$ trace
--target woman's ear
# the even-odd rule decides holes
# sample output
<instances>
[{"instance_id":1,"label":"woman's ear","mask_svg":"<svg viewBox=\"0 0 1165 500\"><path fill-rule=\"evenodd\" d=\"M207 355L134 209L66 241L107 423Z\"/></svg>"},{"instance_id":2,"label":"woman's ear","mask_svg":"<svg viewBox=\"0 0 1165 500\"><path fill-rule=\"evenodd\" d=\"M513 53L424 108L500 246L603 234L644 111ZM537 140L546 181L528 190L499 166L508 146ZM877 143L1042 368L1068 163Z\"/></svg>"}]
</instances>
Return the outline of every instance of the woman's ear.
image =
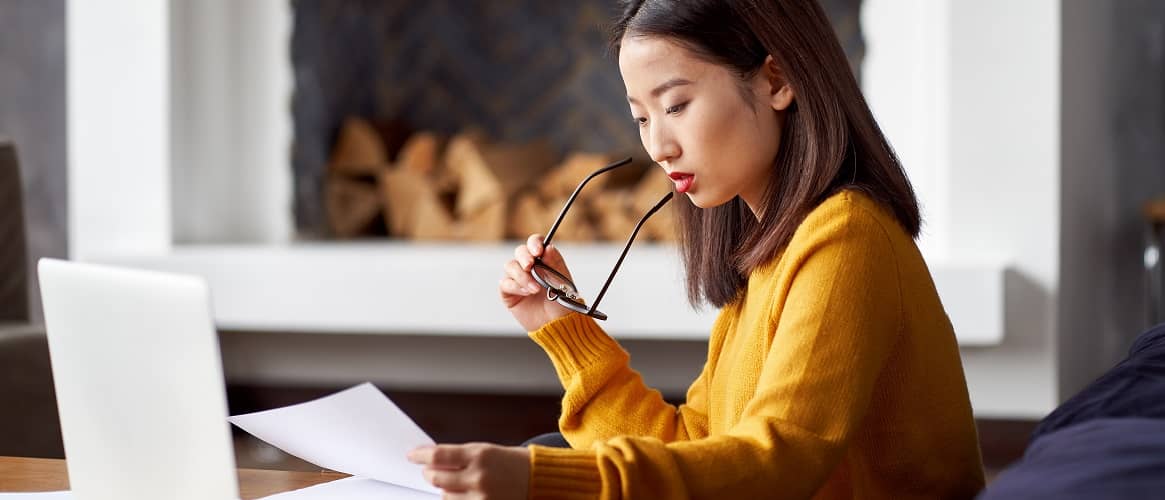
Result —
<instances>
[{"instance_id":1,"label":"woman's ear","mask_svg":"<svg viewBox=\"0 0 1165 500\"><path fill-rule=\"evenodd\" d=\"M784 73L778 66L772 56L768 55L765 60L763 66L763 71L769 83L770 93L769 99L771 107L775 110L780 111L786 110L793 102L795 98L795 92L791 86L785 78Z\"/></svg>"}]
</instances>

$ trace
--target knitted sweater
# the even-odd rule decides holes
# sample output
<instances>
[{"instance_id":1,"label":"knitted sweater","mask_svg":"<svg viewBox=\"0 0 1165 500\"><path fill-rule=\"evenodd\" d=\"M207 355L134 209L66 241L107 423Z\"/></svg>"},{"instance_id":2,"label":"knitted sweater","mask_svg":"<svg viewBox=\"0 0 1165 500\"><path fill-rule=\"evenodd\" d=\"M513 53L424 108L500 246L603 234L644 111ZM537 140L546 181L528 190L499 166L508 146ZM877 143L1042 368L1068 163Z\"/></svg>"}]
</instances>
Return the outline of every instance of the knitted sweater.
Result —
<instances>
[{"instance_id":1,"label":"knitted sweater","mask_svg":"<svg viewBox=\"0 0 1165 500\"><path fill-rule=\"evenodd\" d=\"M530 498L678 499L687 498L971 498L984 486L978 441L956 339L925 262L911 237L882 206L857 191L844 191L827 199L807 216L780 257L752 272L742 297L722 309L711 331L707 361L679 407L669 404L629 366L629 355L588 316L571 313L529 334L549 356L565 389L559 427L573 449L531 446Z\"/></svg>"}]
</instances>

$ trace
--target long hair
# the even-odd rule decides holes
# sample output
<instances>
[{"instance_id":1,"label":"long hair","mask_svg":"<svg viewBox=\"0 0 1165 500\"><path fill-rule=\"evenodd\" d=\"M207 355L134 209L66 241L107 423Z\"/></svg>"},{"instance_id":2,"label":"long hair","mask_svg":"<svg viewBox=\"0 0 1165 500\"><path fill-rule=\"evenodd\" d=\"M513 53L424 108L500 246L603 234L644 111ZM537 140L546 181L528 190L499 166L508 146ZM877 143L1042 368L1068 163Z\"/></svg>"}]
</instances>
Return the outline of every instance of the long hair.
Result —
<instances>
[{"instance_id":1,"label":"long hair","mask_svg":"<svg viewBox=\"0 0 1165 500\"><path fill-rule=\"evenodd\" d=\"M611 50L617 55L624 36L651 36L668 38L705 60L732 70L744 82L756 75L770 54L795 92L794 103L788 108L777 154L758 219L739 196L721 206L702 210L683 197L674 205L679 219L679 242L686 271L688 300L695 306L705 302L721 308L738 298L752 270L778 257L810 211L831 195L843 189L861 190L889 210L908 234L917 238L921 223L916 196L898 159L874 119L826 15L815 0L634 0L627 2L611 33Z\"/></svg>"}]
</instances>

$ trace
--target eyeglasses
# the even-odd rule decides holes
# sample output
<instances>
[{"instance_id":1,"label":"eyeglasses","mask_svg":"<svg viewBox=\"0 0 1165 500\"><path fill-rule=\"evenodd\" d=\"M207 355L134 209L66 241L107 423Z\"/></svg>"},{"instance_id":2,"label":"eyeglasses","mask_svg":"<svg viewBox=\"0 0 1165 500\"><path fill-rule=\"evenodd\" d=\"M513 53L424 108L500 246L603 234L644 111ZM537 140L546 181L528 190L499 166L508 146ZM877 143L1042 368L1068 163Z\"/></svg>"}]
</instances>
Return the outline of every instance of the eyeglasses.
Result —
<instances>
[{"instance_id":1,"label":"eyeglasses","mask_svg":"<svg viewBox=\"0 0 1165 500\"><path fill-rule=\"evenodd\" d=\"M597 309L628 252L638 232L647 219L661 208L672 198L674 193L669 192L658 202L638 221L614 267L592 305L588 307L580 295L574 282L564 274L545 264L540 257L534 259L534 263L531 271L534 278L540 285L547 289L547 300L555 301L567 308L600 320L606 320L608 316ZM580 191L591 179L599 175L631 163L631 158L625 158L597 170L586 177L576 188L565 204L557 218L547 233L542 243L544 248L550 244L555 232Z\"/></svg>"}]
</instances>

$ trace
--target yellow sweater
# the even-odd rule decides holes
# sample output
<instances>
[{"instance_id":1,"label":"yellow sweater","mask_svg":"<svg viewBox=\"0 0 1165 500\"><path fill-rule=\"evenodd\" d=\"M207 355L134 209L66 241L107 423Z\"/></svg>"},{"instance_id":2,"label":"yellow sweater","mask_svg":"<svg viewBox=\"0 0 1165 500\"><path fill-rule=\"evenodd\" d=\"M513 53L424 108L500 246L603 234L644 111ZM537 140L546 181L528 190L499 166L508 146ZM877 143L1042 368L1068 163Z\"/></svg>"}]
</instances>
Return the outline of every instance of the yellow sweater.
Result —
<instances>
[{"instance_id":1,"label":"yellow sweater","mask_svg":"<svg viewBox=\"0 0 1165 500\"><path fill-rule=\"evenodd\" d=\"M573 450L531 446L531 498L726 499L799 498L971 498L984 486L977 436L955 337L924 261L912 239L880 205L859 192L846 191L828 198L804 220L781 257L750 274L745 295L721 311L710 334L708 359L680 407L669 405L630 368L628 354L589 317L572 313L529 334L549 355L565 389L559 426Z\"/></svg>"}]
</instances>

